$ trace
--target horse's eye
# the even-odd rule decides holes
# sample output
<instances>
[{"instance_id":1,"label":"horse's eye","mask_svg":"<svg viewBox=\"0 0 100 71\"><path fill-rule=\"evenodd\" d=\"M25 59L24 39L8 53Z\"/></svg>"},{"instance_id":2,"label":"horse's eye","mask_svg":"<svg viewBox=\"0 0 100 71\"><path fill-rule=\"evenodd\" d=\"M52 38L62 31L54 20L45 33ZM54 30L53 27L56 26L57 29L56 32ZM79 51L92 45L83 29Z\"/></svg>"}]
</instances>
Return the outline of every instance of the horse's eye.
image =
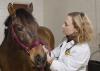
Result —
<instances>
[{"instance_id":1,"label":"horse's eye","mask_svg":"<svg viewBox=\"0 0 100 71\"><path fill-rule=\"evenodd\" d=\"M23 27L20 26L18 27L17 28L18 31L23 31Z\"/></svg>"},{"instance_id":2,"label":"horse's eye","mask_svg":"<svg viewBox=\"0 0 100 71\"><path fill-rule=\"evenodd\" d=\"M34 35L34 33L32 32L28 32L28 33L32 38Z\"/></svg>"}]
</instances>

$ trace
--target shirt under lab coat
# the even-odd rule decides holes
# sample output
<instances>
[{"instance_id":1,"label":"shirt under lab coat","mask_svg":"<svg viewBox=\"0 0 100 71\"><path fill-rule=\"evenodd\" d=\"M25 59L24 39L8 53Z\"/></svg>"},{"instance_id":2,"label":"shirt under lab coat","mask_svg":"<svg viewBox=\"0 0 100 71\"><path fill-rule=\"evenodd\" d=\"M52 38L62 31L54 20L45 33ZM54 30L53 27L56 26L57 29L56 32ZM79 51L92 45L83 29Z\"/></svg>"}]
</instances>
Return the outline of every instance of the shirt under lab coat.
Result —
<instances>
[{"instance_id":1,"label":"shirt under lab coat","mask_svg":"<svg viewBox=\"0 0 100 71\"><path fill-rule=\"evenodd\" d=\"M53 62L52 62L50 67L51 71L86 71L86 67L88 64L88 63L90 56L90 49L88 44L86 43L79 44L75 44L73 40L69 42L68 43L66 39L65 41L64 41L56 48L52 51L51 52L51 57L54 59ZM69 53L67 54L66 52L68 49Z\"/></svg>"}]
</instances>

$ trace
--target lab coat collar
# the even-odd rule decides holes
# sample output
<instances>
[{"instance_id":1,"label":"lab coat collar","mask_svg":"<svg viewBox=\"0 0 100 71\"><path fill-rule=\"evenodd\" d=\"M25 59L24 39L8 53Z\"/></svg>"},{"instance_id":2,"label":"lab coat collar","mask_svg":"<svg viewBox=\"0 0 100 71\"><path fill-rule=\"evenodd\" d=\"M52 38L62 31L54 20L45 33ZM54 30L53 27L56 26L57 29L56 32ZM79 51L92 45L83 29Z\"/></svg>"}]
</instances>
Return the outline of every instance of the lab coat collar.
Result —
<instances>
[{"instance_id":1,"label":"lab coat collar","mask_svg":"<svg viewBox=\"0 0 100 71\"><path fill-rule=\"evenodd\" d=\"M74 40L70 40L72 41L66 42L68 47L66 48L69 49L75 45L75 41Z\"/></svg>"},{"instance_id":2,"label":"lab coat collar","mask_svg":"<svg viewBox=\"0 0 100 71\"><path fill-rule=\"evenodd\" d=\"M70 44L69 43L72 45L75 44L75 41L74 40L68 41L70 42L66 41L66 43Z\"/></svg>"}]
</instances>

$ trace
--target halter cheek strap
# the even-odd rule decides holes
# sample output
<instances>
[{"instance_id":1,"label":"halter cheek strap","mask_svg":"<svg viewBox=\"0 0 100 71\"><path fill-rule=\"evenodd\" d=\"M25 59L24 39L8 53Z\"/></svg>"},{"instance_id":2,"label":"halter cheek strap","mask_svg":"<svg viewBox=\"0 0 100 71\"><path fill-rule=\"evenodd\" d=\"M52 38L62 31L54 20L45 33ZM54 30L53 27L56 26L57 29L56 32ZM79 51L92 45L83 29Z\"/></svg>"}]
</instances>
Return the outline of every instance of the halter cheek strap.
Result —
<instances>
[{"instance_id":1,"label":"halter cheek strap","mask_svg":"<svg viewBox=\"0 0 100 71\"><path fill-rule=\"evenodd\" d=\"M12 36L19 45L24 49L26 49L24 50L28 52L26 53L29 53L28 48L28 47L21 42L16 34L14 30L13 25L11 25L11 30Z\"/></svg>"}]
</instances>

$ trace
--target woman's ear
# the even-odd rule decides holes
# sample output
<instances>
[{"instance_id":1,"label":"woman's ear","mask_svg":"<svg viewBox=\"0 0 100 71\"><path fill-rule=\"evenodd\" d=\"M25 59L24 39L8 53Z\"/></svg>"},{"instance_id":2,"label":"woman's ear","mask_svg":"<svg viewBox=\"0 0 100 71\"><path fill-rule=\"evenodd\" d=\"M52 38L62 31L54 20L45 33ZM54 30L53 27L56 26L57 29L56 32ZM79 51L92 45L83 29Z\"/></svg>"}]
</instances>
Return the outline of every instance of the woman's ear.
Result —
<instances>
[{"instance_id":1,"label":"woman's ear","mask_svg":"<svg viewBox=\"0 0 100 71\"><path fill-rule=\"evenodd\" d=\"M75 32L79 32L78 31L75 27Z\"/></svg>"},{"instance_id":2,"label":"woman's ear","mask_svg":"<svg viewBox=\"0 0 100 71\"><path fill-rule=\"evenodd\" d=\"M8 10L9 14L14 16L16 11L15 10L14 6L10 3L8 5Z\"/></svg>"},{"instance_id":3,"label":"woman's ear","mask_svg":"<svg viewBox=\"0 0 100 71\"><path fill-rule=\"evenodd\" d=\"M33 11L33 6L32 2L28 5L28 9L31 14Z\"/></svg>"}]
</instances>

